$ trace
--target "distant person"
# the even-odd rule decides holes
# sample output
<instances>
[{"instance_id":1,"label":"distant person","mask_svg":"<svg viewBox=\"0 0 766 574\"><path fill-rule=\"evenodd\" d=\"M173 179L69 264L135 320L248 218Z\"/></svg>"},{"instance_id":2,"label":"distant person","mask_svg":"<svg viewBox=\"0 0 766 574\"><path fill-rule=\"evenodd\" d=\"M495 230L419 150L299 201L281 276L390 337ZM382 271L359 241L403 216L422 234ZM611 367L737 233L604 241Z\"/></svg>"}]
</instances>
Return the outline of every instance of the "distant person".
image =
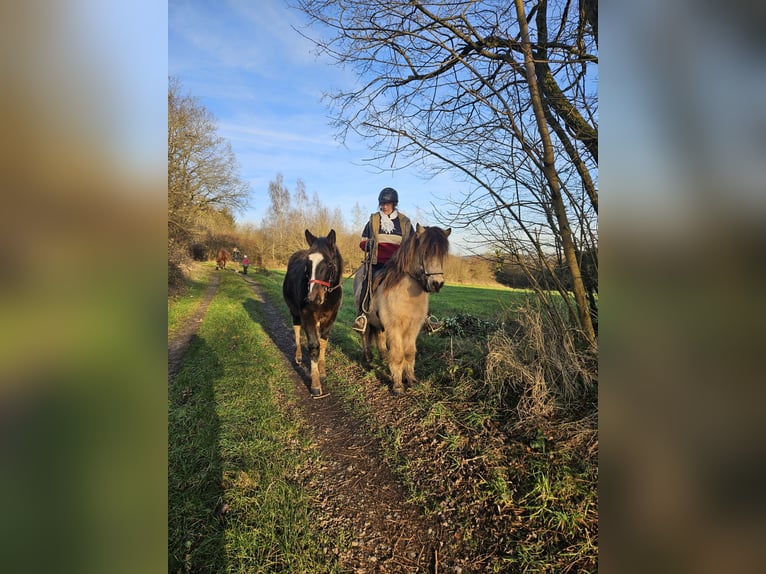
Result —
<instances>
[{"instance_id":1,"label":"distant person","mask_svg":"<svg viewBox=\"0 0 766 574\"><path fill-rule=\"evenodd\" d=\"M247 274L249 263L249 259L247 255L245 254L242 260L243 272L243 274Z\"/></svg>"},{"instance_id":2,"label":"distant person","mask_svg":"<svg viewBox=\"0 0 766 574\"><path fill-rule=\"evenodd\" d=\"M378 197L379 211L372 213L369 220L362 231L360 247L366 254L365 260L361 272L365 274L361 287L361 294L358 315L352 326L353 329L363 333L366 329L367 323L366 313L369 307L369 296L368 289L371 269L373 277L393 255L399 248L404 240L413 232L412 225L408 217L396 210L399 200L397 190L386 186L380 193Z\"/></svg>"}]
</instances>

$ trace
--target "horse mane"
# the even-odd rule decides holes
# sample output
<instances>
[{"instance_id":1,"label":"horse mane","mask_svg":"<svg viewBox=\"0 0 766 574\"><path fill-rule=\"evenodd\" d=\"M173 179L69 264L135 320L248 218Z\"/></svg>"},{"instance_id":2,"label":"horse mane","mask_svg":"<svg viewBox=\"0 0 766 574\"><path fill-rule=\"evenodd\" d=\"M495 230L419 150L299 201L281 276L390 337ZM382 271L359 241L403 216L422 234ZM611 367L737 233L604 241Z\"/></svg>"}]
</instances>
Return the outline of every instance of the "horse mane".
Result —
<instances>
[{"instance_id":1,"label":"horse mane","mask_svg":"<svg viewBox=\"0 0 766 574\"><path fill-rule=\"evenodd\" d=\"M384 267L382 283L382 288L386 290L395 285L407 275L416 272L420 261L419 252L422 251L425 258L446 256L449 246L447 235L439 227L421 227L421 233L414 232L408 236Z\"/></svg>"}]
</instances>

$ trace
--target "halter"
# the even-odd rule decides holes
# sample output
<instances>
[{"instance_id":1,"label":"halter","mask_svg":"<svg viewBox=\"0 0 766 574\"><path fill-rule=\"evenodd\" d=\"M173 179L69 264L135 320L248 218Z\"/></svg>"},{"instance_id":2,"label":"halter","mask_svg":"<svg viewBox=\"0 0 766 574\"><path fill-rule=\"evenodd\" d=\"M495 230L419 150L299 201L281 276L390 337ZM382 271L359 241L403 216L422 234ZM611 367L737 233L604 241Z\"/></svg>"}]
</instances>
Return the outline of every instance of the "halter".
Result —
<instances>
[{"instance_id":1,"label":"halter","mask_svg":"<svg viewBox=\"0 0 766 574\"><path fill-rule=\"evenodd\" d=\"M419 275L423 278L422 281L415 277L416 280L418 280L422 288L427 291L427 284L429 276L440 275L444 276L444 272L428 272L426 271L422 261L421 262L420 271Z\"/></svg>"},{"instance_id":2,"label":"halter","mask_svg":"<svg viewBox=\"0 0 766 574\"><path fill-rule=\"evenodd\" d=\"M332 286L330 282L318 279L309 279L309 288L313 282L326 288L326 293L330 293L339 288L342 288L342 284L341 280L336 286ZM327 265L331 271L330 272L330 280L333 277L337 268L334 261L328 259Z\"/></svg>"},{"instance_id":3,"label":"halter","mask_svg":"<svg viewBox=\"0 0 766 574\"><path fill-rule=\"evenodd\" d=\"M337 285L333 286L329 282L321 280L315 279L309 280L309 285L316 283L326 288L326 293L331 293L335 290L342 287L342 283L338 283Z\"/></svg>"}]
</instances>

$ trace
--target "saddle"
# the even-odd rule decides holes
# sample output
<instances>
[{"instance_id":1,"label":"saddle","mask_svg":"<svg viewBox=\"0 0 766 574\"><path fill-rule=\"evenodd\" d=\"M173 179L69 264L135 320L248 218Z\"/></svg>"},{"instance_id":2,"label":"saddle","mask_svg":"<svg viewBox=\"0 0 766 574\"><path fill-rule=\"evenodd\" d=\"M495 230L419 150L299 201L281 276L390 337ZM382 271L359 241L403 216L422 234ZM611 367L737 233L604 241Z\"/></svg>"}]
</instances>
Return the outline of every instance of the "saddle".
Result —
<instances>
[{"instance_id":1,"label":"saddle","mask_svg":"<svg viewBox=\"0 0 766 574\"><path fill-rule=\"evenodd\" d=\"M383 280L385 275L384 268L381 268L373 271L373 276L371 286L371 292L374 292Z\"/></svg>"}]
</instances>

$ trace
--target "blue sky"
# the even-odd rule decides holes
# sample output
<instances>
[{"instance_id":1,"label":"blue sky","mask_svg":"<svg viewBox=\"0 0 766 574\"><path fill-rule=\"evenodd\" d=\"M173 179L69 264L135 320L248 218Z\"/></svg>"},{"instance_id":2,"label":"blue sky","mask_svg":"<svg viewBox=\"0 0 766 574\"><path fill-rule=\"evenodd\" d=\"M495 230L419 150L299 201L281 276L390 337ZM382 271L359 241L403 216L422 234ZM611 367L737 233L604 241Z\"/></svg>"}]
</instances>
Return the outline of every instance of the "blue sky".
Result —
<instances>
[{"instance_id":1,"label":"blue sky","mask_svg":"<svg viewBox=\"0 0 766 574\"><path fill-rule=\"evenodd\" d=\"M345 147L335 139L323 93L353 85L357 78L316 55L313 45L293 29L306 26L302 14L287 8L282 0L227 0L218 2L170 0L168 7L168 73L180 78L184 90L196 97L218 119L219 133L230 142L241 168L241 177L251 184L251 208L238 216L238 221L260 223L268 207L268 184L281 172L286 186L293 192L298 177L303 180L310 198L316 192L322 204L332 208L340 207L348 223L352 224L352 209L357 202L367 214L376 209L377 196L382 187L391 186L399 190L401 211L415 221L428 225L437 223L429 212L437 197L460 194L460 187L446 176L425 180L413 171L380 174L363 161L372 155L361 139L348 139Z\"/></svg>"}]
</instances>

